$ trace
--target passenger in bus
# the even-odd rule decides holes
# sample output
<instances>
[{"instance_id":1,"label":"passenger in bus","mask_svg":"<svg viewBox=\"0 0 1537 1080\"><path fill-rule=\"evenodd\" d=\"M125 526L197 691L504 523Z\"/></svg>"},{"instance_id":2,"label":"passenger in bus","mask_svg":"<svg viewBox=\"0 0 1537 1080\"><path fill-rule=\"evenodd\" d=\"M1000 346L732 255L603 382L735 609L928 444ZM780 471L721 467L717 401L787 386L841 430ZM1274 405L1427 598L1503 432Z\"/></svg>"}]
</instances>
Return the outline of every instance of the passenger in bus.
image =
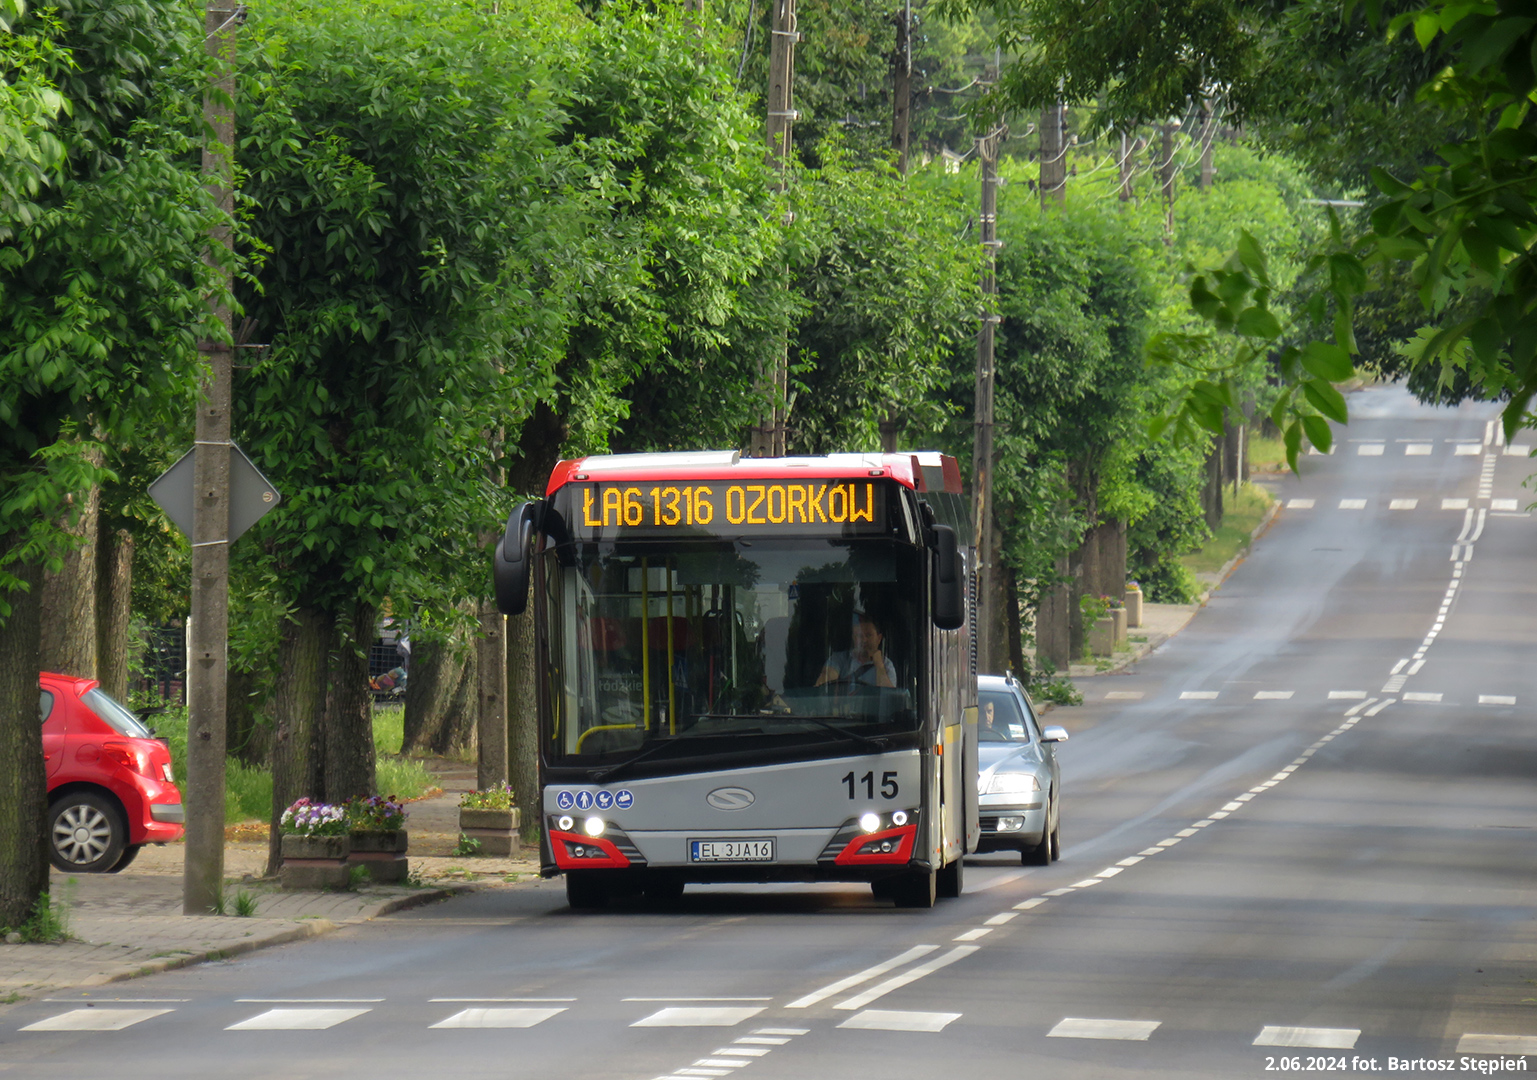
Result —
<instances>
[{"instance_id":1,"label":"passenger in bus","mask_svg":"<svg viewBox=\"0 0 1537 1080\"><path fill-rule=\"evenodd\" d=\"M893 662L882 653L884 636L874 617L867 613L859 613L853 626L850 650L834 652L830 655L815 685L850 683L894 688L896 684L896 673Z\"/></svg>"}]
</instances>

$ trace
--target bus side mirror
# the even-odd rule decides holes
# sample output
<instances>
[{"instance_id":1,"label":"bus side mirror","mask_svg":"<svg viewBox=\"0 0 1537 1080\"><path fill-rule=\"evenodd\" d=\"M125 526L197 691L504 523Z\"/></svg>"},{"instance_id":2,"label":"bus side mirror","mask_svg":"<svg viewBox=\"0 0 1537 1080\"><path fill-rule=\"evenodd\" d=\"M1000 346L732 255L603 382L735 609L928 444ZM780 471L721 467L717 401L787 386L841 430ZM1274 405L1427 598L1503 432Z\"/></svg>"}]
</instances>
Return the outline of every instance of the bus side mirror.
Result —
<instances>
[{"instance_id":1,"label":"bus side mirror","mask_svg":"<svg viewBox=\"0 0 1537 1080\"><path fill-rule=\"evenodd\" d=\"M952 527L936 524L932 529L934 540L932 568L933 623L941 630L955 630L961 628L965 621L964 585L956 534Z\"/></svg>"},{"instance_id":2,"label":"bus side mirror","mask_svg":"<svg viewBox=\"0 0 1537 1080\"><path fill-rule=\"evenodd\" d=\"M513 616L522 614L526 607L531 574L532 552L539 509L542 504L524 501L509 516L503 538L498 543L493 556L492 574L497 607L504 615Z\"/></svg>"}]
</instances>

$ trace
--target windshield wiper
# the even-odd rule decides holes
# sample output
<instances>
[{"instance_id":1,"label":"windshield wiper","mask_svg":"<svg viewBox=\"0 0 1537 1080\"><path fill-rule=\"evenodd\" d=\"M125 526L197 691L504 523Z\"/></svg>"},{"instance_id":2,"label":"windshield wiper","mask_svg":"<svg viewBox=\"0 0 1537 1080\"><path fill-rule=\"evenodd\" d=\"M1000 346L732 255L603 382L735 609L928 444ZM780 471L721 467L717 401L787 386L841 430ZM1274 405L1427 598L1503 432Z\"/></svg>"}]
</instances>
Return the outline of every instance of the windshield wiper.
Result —
<instances>
[{"instance_id":1,"label":"windshield wiper","mask_svg":"<svg viewBox=\"0 0 1537 1080\"><path fill-rule=\"evenodd\" d=\"M755 715L725 714L702 714L700 719L719 719L723 720L742 719L789 721L804 721L809 722L843 739L854 741L881 751L886 750L887 740L864 735L844 729L830 722L841 717L827 717L789 713L760 713Z\"/></svg>"},{"instance_id":2,"label":"windshield wiper","mask_svg":"<svg viewBox=\"0 0 1537 1080\"><path fill-rule=\"evenodd\" d=\"M666 748L675 746L682 736L675 736L669 739L657 741L626 760L593 774L591 780L596 783L602 783L628 767L648 758Z\"/></svg>"}]
</instances>

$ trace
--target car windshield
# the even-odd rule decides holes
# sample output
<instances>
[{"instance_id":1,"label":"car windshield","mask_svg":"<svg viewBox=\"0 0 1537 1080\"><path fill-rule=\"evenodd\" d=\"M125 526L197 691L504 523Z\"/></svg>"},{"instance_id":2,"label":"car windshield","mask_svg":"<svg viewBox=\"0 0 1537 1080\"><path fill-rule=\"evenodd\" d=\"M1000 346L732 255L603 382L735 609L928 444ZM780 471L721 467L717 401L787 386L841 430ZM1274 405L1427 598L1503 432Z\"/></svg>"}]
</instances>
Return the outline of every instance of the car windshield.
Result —
<instances>
[{"instance_id":1,"label":"car windshield","mask_svg":"<svg viewBox=\"0 0 1537 1080\"><path fill-rule=\"evenodd\" d=\"M915 732L920 608L916 582L922 582L922 550L889 540L775 540L687 544L596 543L571 545L545 555L548 683L552 706L544 739L547 758L553 765L617 765L642 756L653 761L700 757L787 745L880 744L885 737Z\"/></svg>"},{"instance_id":2,"label":"car windshield","mask_svg":"<svg viewBox=\"0 0 1537 1080\"><path fill-rule=\"evenodd\" d=\"M82 700L97 716L120 734L128 737L151 738L152 734L133 713L99 688L93 688L82 695Z\"/></svg>"},{"instance_id":3,"label":"car windshield","mask_svg":"<svg viewBox=\"0 0 1537 1080\"><path fill-rule=\"evenodd\" d=\"M1029 743L1032 737L1031 725L1020 706L1018 699L1012 692L1005 690L981 690L978 697L979 717L978 729L980 742L1010 742Z\"/></svg>"}]
</instances>

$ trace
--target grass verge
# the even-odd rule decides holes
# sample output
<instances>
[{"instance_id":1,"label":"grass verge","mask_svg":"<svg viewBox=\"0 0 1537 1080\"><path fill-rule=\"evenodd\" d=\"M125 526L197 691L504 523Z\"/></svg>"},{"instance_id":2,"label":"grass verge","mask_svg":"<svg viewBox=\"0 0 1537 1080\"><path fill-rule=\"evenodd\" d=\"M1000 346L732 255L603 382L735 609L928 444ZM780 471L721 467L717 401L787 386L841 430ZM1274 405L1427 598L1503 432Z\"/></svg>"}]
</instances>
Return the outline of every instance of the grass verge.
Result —
<instances>
[{"instance_id":1,"label":"grass verge","mask_svg":"<svg viewBox=\"0 0 1537 1080\"><path fill-rule=\"evenodd\" d=\"M1273 500L1269 492L1254 484L1243 484L1236 498L1227 497L1222 523L1213 536L1202 548L1182 558L1181 563L1193 573L1217 573L1230 560L1247 549L1251 542L1251 534L1263 518Z\"/></svg>"}]
</instances>

